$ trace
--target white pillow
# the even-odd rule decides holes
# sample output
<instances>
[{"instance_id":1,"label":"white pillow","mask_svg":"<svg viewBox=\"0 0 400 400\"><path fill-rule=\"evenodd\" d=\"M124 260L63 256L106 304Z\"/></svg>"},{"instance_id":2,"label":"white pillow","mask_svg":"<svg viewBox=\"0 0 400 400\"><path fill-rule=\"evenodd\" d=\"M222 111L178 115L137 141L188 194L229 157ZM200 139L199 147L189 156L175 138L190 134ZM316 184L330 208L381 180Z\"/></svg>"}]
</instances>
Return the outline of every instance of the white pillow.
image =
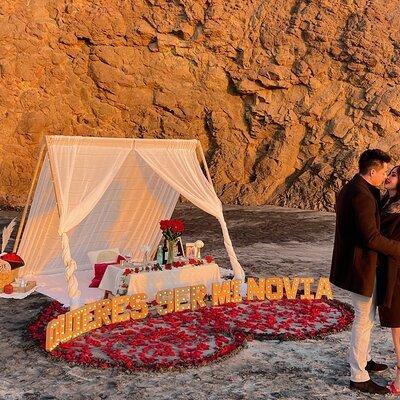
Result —
<instances>
[{"instance_id":1,"label":"white pillow","mask_svg":"<svg viewBox=\"0 0 400 400\"><path fill-rule=\"evenodd\" d=\"M109 263L116 262L120 253L118 248L113 248L111 249L104 249L96 251L92 251L87 253L89 259L92 266L95 264L100 263Z\"/></svg>"}]
</instances>

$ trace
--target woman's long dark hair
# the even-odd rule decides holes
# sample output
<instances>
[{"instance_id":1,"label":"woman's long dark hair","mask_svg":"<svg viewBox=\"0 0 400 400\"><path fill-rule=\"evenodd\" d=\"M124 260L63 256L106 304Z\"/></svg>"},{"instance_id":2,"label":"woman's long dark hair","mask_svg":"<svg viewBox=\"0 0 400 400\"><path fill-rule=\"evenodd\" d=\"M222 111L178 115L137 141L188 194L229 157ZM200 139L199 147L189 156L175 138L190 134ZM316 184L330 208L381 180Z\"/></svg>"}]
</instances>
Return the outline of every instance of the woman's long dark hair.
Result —
<instances>
[{"instance_id":1,"label":"woman's long dark hair","mask_svg":"<svg viewBox=\"0 0 400 400\"><path fill-rule=\"evenodd\" d=\"M383 208L385 208L391 204L400 200L400 165L397 165L392 168L389 174L389 176L391 175L394 170L396 170L397 178L398 176L398 181L396 189L396 195L390 198L389 196L389 192L387 190L386 192L382 199L381 205L382 203Z\"/></svg>"}]
</instances>

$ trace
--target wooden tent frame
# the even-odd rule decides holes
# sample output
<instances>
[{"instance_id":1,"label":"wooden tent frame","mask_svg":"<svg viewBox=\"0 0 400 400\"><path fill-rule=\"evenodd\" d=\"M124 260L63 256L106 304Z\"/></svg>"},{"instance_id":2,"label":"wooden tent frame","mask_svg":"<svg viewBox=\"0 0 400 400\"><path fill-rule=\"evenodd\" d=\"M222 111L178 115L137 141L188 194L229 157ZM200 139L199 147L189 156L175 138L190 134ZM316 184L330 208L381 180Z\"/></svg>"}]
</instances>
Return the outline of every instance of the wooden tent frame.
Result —
<instances>
[{"instance_id":1,"label":"wooden tent frame","mask_svg":"<svg viewBox=\"0 0 400 400\"><path fill-rule=\"evenodd\" d=\"M29 211L37 185L39 177L47 152L47 145L46 136L44 136L41 143L39 155L36 165L28 196L24 207L16 237L13 248L13 252L17 252L24 232ZM204 168L208 181L213 185L211 177L201 142L197 139L197 143L196 148L197 156ZM50 164L50 169L52 177L52 181L55 194L58 212L60 217L60 212L58 200L60 196L54 183L54 175ZM120 138L108 137L112 139L128 139L126 138ZM139 138L131 138L135 140L142 140ZM155 139L159 141L164 139ZM84 138L81 136L75 136L77 137Z\"/></svg>"},{"instance_id":2,"label":"wooden tent frame","mask_svg":"<svg viewBox=\"0 0 400 400\"><path fill-rule=\"evenodd\" d=\"M37 160L32 181L26 202L23 211L17 233L13 248L13 252L17 252L23 232L24 232L26 220L28 214L28 210L31 205L32 200L34 192L36 188L39 176L44 160L47 150L46 142L44 137L43 139L40 148L38 160Z\"/></svg>"}]
</instances>

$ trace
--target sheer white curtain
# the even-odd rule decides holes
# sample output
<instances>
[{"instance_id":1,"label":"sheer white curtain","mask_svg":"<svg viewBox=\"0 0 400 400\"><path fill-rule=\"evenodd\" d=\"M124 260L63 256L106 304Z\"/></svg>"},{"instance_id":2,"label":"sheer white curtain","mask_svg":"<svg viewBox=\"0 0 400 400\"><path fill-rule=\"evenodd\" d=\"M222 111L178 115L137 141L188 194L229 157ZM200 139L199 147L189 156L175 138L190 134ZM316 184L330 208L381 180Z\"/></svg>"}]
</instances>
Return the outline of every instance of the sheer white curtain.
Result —
<instances>
[{"instance_id":1,"label":"sheer white curtain","mask_svg":"<svg viewBox=\"0 0 400 400\"><path fill-rule=\"evenodd\" d=\"M132 141L109 141L105 139L101 141L92 142L93 138L82 138L59 136L52 136L47 138L48 152L58 204L60 219L58 232L62 240L62 256L66 269L66 277L71 309L76 308L79 303L80 292L78 288L78 282L75 276L77 265L71 254L67 233L81 222L93 209L102 197L118 172L132 149Z\"/></svg>"},{"instance_id":2,"label":"sheer white curtain","mask_svg":"<svg viewBox=\"0 0 400 400\"><path fill-rule=\"evenodd\" d=\"M207 180L199 164L196 154L197 140L162 140L164 141L148 139L135 141L135 150L160 177L192 203L203 210L217 218L221 226L225 245L234 273L235 278L244 281L245 276L244 271L239 262L234 251L223 214L222 205L218 197L215 192L213 185Z\"/></svg>"}]
</instances>

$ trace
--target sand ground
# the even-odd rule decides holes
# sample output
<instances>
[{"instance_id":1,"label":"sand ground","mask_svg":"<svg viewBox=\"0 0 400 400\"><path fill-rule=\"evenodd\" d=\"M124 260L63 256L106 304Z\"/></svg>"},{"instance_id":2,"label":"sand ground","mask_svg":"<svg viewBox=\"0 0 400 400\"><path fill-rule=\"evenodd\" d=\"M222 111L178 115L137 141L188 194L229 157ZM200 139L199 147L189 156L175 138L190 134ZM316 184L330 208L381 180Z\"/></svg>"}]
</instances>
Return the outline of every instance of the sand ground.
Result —
<instances>
[{"instance_id":1,"label":"sand ground","mask_svg":"<svg viewBox=\"0 0 400 400\"><path fill-rule=\"evenodd\" d=\"M253 341L242 351L226 360L203 367L179 372L153 373L128 373L79 367L53 361L31 343L26 336L26 326L50 300L43 295L35 294L24 300L10 300L0 299L0 399L141 399L191 399L195 400L212 399L362 399L379 397L359 395L348 389L349 378L346 357L350 336L348 331L328 336L323 340L307 340L299 342ZM328 276L334 231L334 214L266 206L258 207L227 206L225 210L225 215L239 260L248 274L260 276ZM225 252L218 222L203 212L188 205L180 205L174 215L184 218L187 226L185 241L201 239L206 243L205 253L214 255L221 266L228 267L228 260ZM374 359L385 360L393 367L395 359L389 330L380 328L377 324L374 330ZM18 213L10 211L0 211L0 227ZM334 288L334 298L349 302L348 293ZM383 382L393 374L393 370L375 376L377 381Z\"/></svg>"}]
</instances>

